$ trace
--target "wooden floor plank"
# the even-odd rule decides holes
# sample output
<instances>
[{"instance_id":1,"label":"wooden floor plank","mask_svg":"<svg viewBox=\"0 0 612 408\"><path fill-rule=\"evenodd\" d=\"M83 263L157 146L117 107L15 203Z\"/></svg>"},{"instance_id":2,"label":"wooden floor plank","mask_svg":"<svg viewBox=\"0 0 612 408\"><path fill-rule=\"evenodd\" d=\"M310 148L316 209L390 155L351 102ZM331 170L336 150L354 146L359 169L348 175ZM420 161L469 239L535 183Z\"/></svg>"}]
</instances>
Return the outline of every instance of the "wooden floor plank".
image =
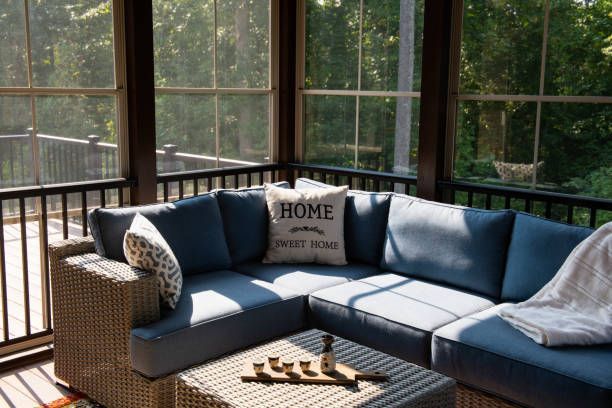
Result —
<instances>
[{"instance_id":1,"label":"wooden floor plank","mask_svg":"<svg viewBox=\"0 0 612 408\"><path fill-rule=\"evenodd\" d=\"M21 245L21 229L19 224L6 224L4 228L6 263L7 292L9 327L10 338L22 337L26 333L24 325L25 319L24 296ZM44 330L41 268L40 255L39 222L35 221L26 223L26 229L28 256L28 281L31 327L32 333ZM62 226L61 220L55 219L48 219L49 243L63 239ZM76 237L81 235L81 226L74 223L69 223L69 237ZM3 329L1 318L0 320L0 333ZM0 313L5 313L3 312L0 305Z\"/></svg>"},{"instance_id":2,"label":"wooden floor plank","mask_svg":"<svg viewBox=\"0 0 612 408\"><path fill-rule=\"evenodd\" d=\"M33 399L29 398L24 394L18 390L0 380L0 408L18 408L33 407L40 406Z\"/></svg>"},{"instance_id":3,"label":"wooden floor plank","mask_svg":"<svg viewBox=\"0 0 612 408\"><path fill-rule=\"evenodd\" d=\"M0 387L4 392L4 396L0 391L0 407L27 407L38 406L42 404L51 402L70 394L68 390L56 384L56 380L53 371L53 362L49 360L1 374L0 375Z\"/></svg>"}]
</instances>

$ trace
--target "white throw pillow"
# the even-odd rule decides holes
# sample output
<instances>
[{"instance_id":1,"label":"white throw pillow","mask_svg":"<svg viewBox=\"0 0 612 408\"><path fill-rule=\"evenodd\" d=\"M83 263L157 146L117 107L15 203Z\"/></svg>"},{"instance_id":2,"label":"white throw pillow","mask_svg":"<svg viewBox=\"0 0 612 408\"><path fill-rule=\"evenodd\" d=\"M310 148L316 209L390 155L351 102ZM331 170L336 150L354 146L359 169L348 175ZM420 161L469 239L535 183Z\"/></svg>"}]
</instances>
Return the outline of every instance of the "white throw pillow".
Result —
<instances>
[{"instance_id":1,"label":"white throw pillow","mask_svg":"<svg viewBox=\"0 0 612 408\"><path fill-rule=\"evenodd\" d=\"M281 188L266 183L265 192L269 216L269 238L268 247L263 263L290 263L311 262L334 265L346 265L344 233L344 214L347 186L324 189L319 188L298 190Z\"/></svg>"},{"instance_id":2,"label":"white throw pillow","mask_svg":"<svg viewBox=\"0 0 612 408\"><path fill-rule=\"evenodd\" d=\"M154 273L158 280L160 296L164 304L174 309L180 297L182 284L182 273L178 262L171 248L157 229L147 218L137 213L129 229L125 233L123 245L124 253L129 265Z\"/></svg>"}]
</instances>

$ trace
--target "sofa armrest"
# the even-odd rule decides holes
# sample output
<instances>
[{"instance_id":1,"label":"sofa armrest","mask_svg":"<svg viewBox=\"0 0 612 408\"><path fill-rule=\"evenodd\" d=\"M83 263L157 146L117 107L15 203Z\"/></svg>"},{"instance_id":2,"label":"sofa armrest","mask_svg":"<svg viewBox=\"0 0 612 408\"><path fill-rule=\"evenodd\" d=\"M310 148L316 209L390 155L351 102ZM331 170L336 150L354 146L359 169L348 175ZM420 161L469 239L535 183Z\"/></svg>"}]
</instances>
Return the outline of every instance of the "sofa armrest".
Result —
<instances>
[{"instance_id":1,"label":"sofa armrest","mask_svg":"<svg viewBox=\"0 0 612 408\"><path fill-rule=\"evenodd\" d=\"M95 251L94 241L92 235L80 238L76 238L59 241L49 244L49 255L51 259L58 259L74 255L96 252Z\"/></svg>"},{"instance_id":2,"label":"sofa armrest","mask_svg":"<svg viewBox=\"0 0 612 408\"><path fill-rule=\"evenodd\" d=\"M126 264L102 257L94 253L93 240L88 237L58 242L49 246L53 305L55 370L58 377L75 387L91 388L93 378L104 377L102 371L110 373L120 369L129 369L129 344L131 329L158 320L160 316L157 282L154 275ZM85 387L84 382L91 383Z\"/></svg>"}]
</instances>

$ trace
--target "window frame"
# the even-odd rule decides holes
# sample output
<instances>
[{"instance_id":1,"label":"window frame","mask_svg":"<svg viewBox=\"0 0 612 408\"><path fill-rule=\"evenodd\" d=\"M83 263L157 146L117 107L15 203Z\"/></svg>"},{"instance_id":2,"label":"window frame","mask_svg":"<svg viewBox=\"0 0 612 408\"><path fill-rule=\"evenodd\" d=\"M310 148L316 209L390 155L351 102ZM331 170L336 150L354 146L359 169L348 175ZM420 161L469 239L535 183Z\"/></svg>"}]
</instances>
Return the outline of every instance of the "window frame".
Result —
<instances>
[{"instance_id":1,"label":"window frame","mask_svg":"<svg viewBox=\"0 0 612 408\"><path fill-rule=\"evenodd\" d=\"M0 87L0 96L25 96L30 98L31 124L33 137L32 158L34 169L34 185L41 185L41 167L37 123L36 96L107 96L114 97L116 102L116 111L115 115L117 134L118 174L125 179L129 176L127 123L127 96L125 88L126 74L126 66L124 18L124 0L111 0L113 31L113 50L114 84L112 88L99 88L77 87L66 88L56 87L44 87L34 86L33 81L31 33L30 26L30 0L23 0L24 9L23 15L25 26L25 44L27 75L27 86L19 87Z\"/></svg>"},{"instance_id":2,"label":"window frame","mask_svg":"<svg viewBox=\"0 0 612 408\"><path fill-rule=\"evenodd\" d=\"M297 0L296 57L296 62L295 139L295 157L298 162L303 163L304 155L304 127L305 121L304 100L306 95L331 96L354 96L356 101L355 120L355 134L354 169L359 169L359 135L360 113L360 97L409 97L420 102L421 96L421 91L374 91L361 89L362 75L363 26L364 6L364 0L360 0L359 7L359 28L357 74L357 90L310 89L305 87L306 69L305 61L306 57L306 0Z\"/></svg>"},{"instance_id":3,"label":"window frame","mask_svg":"<svg viewBox=\"0 0 612 408\"><path fill-rule=\"evenodd\" d=\"M277 90L278 84L278 54L279 16L278 9L280 0L269 0L269 24L268 33L269 39L268 52L269 56L268 67L268 86L264 88L229 88L217 86L217 47L218 41L217 8L218 0L213 0L214 6L214 23L213 62L213 86L209 88L187 87L178 87L174 86L164 87L154 85L155 98L161 95L215 95L215 157L201 156L216 161L216 168L220 168L220 161L232 163L238 166L249 165L259 165L259 163L233 159L224 159L220 157L221 145L220 116L220 95L267 95L269 99L268 108L269 133L268 138L268 150L269 163L276 163L278 159L278 94ZM163 150L158 150L156 145L156 153L163 153Z\"/></svg>"},{"instance_id":4,"label":"window frame","mask_svg":"<svg viewBox=\"0 0 612 408\"><path fill-rule=\"evenodd\" d=\"M568 95L551 95L545 93L546 67L548 56L548 42L551 4L550 0L545 0L542 33L538 90L538 94L476 94L460 93L460 80L462 35L463 30L464 0L455 0L452 19L450 71L449 98L447 114L447 122L444 177L454 181L455 156L455 146L457 134L457 116L460 103L464 101L509 102L527 102L536 103L536 109L533 152L533 158L532 162L533 168L537 168L539 157L542 109L543 103L577 103L612 104L612 96ZM534 171L531 178L530 189L537 189L537 172Z\"/></svg>"}]
</instances>

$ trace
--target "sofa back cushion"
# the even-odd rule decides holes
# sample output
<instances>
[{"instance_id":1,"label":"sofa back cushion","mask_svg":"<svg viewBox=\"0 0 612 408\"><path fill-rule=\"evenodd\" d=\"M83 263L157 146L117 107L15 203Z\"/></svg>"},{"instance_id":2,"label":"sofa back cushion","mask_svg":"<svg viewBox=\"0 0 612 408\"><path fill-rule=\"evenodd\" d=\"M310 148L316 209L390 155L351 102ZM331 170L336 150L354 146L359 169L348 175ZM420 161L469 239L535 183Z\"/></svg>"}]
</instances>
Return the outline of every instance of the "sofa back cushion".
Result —
<instances>
[{"instance_id":1,"label":"sofa back cushion","mask_svg":"<svg viewBox=\"0 0 612 408\"><path fill-rule=\"evenodd\" d=\"M451 285L496 298L500 296L507 250L512 228L514 215L512 211L490 211L459 207L412 198L404 195L394 194L391 201L383 253L382 268L420 278Z\"/></svg>"},{"instance_id":2,"label":"sofa back cushion","mask_svg":"<svg viewBox=\"0 0 612 408\"><path fill-rule=\"evenodd\" d=\"M175 254L184 275L195 274L208 271L228 268L232 265L225 239L223 224L215 192L170 203L123 208L103 208L92 210L88 216L89 226L95 241L96 251L99 255L122 262L127 262L123 253L123 241L125 233L130 226L135 215L139 213L146 217L159 231Z\"/></svg>"},{"instance_id":3,"label":"sofa back cushion","mask_svg":"<svg viewBox=\"0 0 612 408\"><path fill-rule=\"evenodd\" d=\"M391 193L377 193L358 191L349 191L345 209L345 239L348 259L352 261L361 262L375 265L379 265L381 260L390 202L391 202Z\"/></svg>"},{"instance_id":4,"label":"sofa back cushion","mask_svg":"<svg viewBox=\"0 0 612 408\"><path fill-rule=\"evenodd\" d=\"M374 265L379 265L381 259L390 201L391 201L391 193L378 193L350 190L347 195L345 210L345 223L344 231L345 235L346 255L349 261L368 263ZM298 178L295 183L295 189L312 188L328 188L333 186L305 178Z\"/></svg>"},{"instance_id":5,"label":"sofa back cushion","mask_svg":"<svg viewBox=\"0 0 612 408\"><path fill-rule=\"evenodd\" d=\"M236 190L221 190L217 192L227 243L233 264L235 265L251 261L261 261L266 252L268 240L268 211L263 187L254 187ZM278 187L289 188L289 182L274 183Z\"/></svg>"},{"instance_id":6,"label":"sofa back cushion","mask_svg":"<svg viewBox=\"0 0 612 408\"><path fill-rule=\"evenodd\" d=\"M508 251L508 255L501 297L503 301L524 301L532 296L551 280L573 249L593 232L593 229L558 222L545 219L524 213L518 213L515 218L513 232Z\"/></svg>"}]
</instances>

